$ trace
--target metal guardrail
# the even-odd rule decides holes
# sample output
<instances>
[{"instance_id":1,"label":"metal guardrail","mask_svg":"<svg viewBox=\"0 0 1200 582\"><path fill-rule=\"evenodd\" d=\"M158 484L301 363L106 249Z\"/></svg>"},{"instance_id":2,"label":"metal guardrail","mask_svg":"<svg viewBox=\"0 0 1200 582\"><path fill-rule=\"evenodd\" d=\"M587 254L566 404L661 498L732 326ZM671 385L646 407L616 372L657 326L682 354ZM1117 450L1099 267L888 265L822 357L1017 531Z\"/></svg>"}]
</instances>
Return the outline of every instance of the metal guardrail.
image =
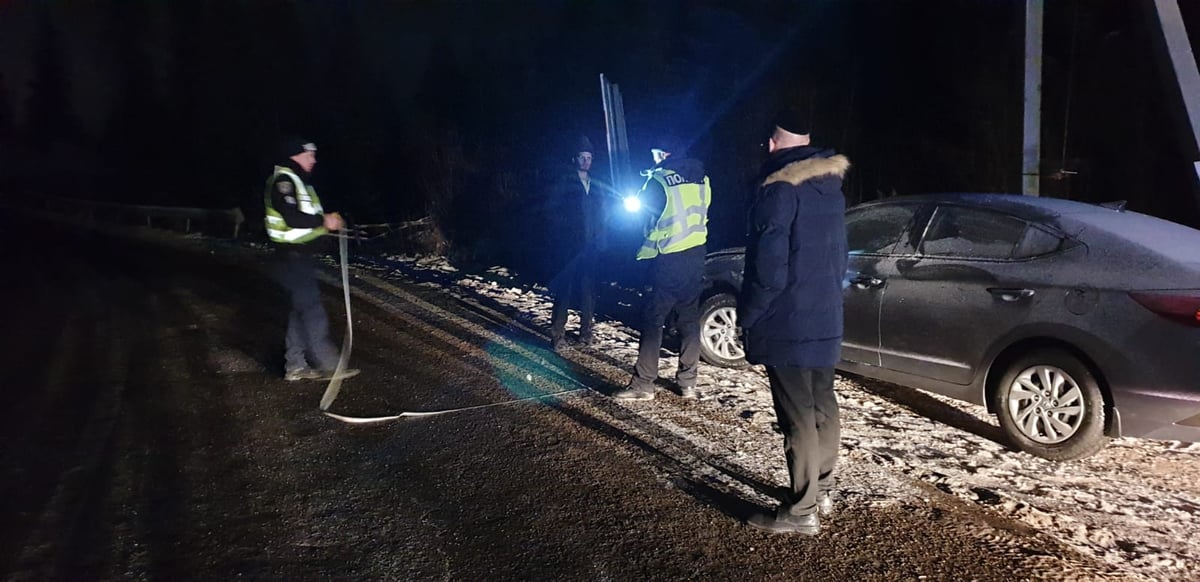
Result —
<instances>
[{"instance_id":1,"label":"metal guardrail","mask_svg":"<svg viewBox=\"0 0 1200 582\"><path fill-rule=\"evenodd\" d=\"M101 223L171 229L187 234L194 231L219 236L231 235L236 239L244 235L242 229L246 217L240 208L220 209L128 204L61 197L44 197L32 205L27 203L20 206L49 218L65 219L76 223L97 225ZM395 235L420 238L421 234L436 231L435 222L430 215L419 219L401 222L351 225L342 232L351 242L362 243ZM434 251L440 249L434 241ZM433 237L439 241L439 234Z\"/></svg>"},{"instance_id":2,"label":"metal guardrail","mask_svg":"<svg viewBox=\"0 0 1200 582\"><path fill-rule=\"evenodd\" d=\"M56 197L44 198L45 204L44 209L52 213L63 214L94 222L104 220L144 223L148 227L156 227L155 220L169 227L180 228L186 233L191 233L194 223L205 226L211 226L217 223L223 223L230 226L233 238L239 238L245 218L241 208L217 209L165 206L123 204L116 203Z\"/></svg>"}]
</instances>

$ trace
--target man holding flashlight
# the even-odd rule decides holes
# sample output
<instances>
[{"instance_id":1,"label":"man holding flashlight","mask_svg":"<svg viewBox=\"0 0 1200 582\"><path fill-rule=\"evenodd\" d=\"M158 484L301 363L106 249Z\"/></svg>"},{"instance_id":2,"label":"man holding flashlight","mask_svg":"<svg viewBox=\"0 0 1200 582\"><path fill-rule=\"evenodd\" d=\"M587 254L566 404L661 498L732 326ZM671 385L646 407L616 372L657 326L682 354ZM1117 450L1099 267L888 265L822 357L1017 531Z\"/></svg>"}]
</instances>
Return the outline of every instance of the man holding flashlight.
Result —
<instances>
[{"instance_id":1,"label":"man holding flashlight","mask_svg":"<svg viewBox=\"0 0 1200 582\"><path fill-rule=\"evenodd\" d=\"M633 375L627 388L612 395L618 400L649 400L654 398L654 383L658 377L658 365L664 324L671 311L676 311L681 344L676 380L682 397L695 398L700 346L699 298L702 291L711 187L702 162L682 155L671 156L683 149L664 140L659 147L651 150L656 165L650 170L642 195L649 196L652 191L661 191L665 201L662 213L649 231L636 260L650 260L652 291L644 307L638 357Z\"/></svg>"}]
</instances>

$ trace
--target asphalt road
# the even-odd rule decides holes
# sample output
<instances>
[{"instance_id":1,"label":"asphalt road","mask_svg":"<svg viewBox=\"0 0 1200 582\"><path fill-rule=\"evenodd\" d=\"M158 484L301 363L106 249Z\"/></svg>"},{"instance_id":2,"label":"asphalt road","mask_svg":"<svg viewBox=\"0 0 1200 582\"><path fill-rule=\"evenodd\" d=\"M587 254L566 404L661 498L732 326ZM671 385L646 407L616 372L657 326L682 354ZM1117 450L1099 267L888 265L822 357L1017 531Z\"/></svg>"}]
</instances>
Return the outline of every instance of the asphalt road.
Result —
<instances>
[{"instance_id":1,"label":"asphalt road","mask_svg":"<svg viewBox=\"0 0 1200 582\"><path fill-rule=\"evenodd\" d=\"M6 414L0 429L4 494L0 496L0 571L5 579L486 579L783 579L858 580L1071 578L1079 559L1013 526L998 544L995 520L932 490L929 504L880 510L843 506L817 537L769 536L741 524L757 505L681 471L680 461L642 430L634 434L610 418L637 420L603 397L619 379L588 376L546 352L526 330L427 287L356 282L354 365L364 372L346 383L335 407L340 413L365 415L480 405L591 387L558 397L370 426L343 425L317 411L323 383L286 383L279 378L286 301L258 258L209 255L48 227L18 228L6 220L0 227L8 274L0 284L8 327L1 356ZM341 294L330 288L326 300L340 338Z\"/></svg>"}]
</instances>

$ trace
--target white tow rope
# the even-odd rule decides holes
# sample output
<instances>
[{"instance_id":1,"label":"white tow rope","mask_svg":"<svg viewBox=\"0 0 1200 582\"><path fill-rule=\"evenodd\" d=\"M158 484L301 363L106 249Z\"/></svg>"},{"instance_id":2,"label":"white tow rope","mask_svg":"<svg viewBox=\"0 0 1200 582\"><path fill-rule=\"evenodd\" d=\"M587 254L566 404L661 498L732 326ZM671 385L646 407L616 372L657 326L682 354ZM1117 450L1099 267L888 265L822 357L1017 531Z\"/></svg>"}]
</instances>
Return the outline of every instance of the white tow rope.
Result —
<instances>
[{"instance_id":1,"label":"white tow rope","mask_svg":"<svg viewBox=\"0 0 1200 582\"><path fill-rule=\"evenodd\" d=\"M350 424L366 424L384 422L410 417L426 417L545 399L590 390L588 387L538 396L487 404L433 411L408 411L393 415L370 417L356 417L337 414L328 410L338 396L353 346L353 329L350 299L347 240L348 236L334 235L339 239L340 266L346 317L346 333L338 363L320 402L320 410L328 417Z\"/></svg>"},{"instance_id":2,"label":"white tow rope","mask_svg":"<svg viewBox=\"0 0 1200 582\"><path fill-rule=\"evenodd\" d=\"M348 264L347 237L338 235L342 284L345 304L346 324L346 333L338 363L320 402L320 410L327 411L337 397L342 383L342 377L347 366L353 345L353 327L350 300L350 292L348 272Z\"/></svg>"},{"instance_id":3,"label":"white tow rope","mask_svg":"<svg viewBox=\"0 0 1200 582\"><path fill-rule=\"evenodd\" d=\"M411 412L404 412L395 415L375 417L354 417L341 415L324 410L324 414L337 420L351 424L366 424L390 421L404 418L427 417L487 408L512 404L546 399L589 390L589 388L582 388L562 392L495 403L434 411Z\"/></svg>"}]
</instances>

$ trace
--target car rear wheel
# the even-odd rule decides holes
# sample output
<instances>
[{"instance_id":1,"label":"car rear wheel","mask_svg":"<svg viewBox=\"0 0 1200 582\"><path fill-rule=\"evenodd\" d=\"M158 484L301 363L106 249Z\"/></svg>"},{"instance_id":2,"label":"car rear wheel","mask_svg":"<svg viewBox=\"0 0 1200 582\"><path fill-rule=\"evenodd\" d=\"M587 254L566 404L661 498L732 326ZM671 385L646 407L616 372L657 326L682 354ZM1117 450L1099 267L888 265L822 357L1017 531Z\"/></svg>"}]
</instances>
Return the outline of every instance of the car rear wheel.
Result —
<instances>
[{"instance_id":1,"label":"car rear wheel","mask_svg":"<svg viewBox=\"0 0 1200 582\"><path fill-rule=\"evenodd\" d=\"M1017 359L1009 365L998 386L995 403L1001 427L1018 448L1033 455L1056 461L1067 461L1091 455L1104 447L1108 440L1104 435L1105 403L1097 381L1086 365L1068 352L1058 349L1038 349Z\"/></svg>"},{"instance_id":2,"label":"car rear wheel","mask_svg":"<svg viewBox=\"0 0 1200 582\"><path fill-rule=\"evenodd\" d=\"M701 356L704 361L717 366L734 368L748 366L744 358L745 354L741 340L738 336L736 303L736 297L727 293L711 296L701 304Z\"/></svg>"}]
</instances>

